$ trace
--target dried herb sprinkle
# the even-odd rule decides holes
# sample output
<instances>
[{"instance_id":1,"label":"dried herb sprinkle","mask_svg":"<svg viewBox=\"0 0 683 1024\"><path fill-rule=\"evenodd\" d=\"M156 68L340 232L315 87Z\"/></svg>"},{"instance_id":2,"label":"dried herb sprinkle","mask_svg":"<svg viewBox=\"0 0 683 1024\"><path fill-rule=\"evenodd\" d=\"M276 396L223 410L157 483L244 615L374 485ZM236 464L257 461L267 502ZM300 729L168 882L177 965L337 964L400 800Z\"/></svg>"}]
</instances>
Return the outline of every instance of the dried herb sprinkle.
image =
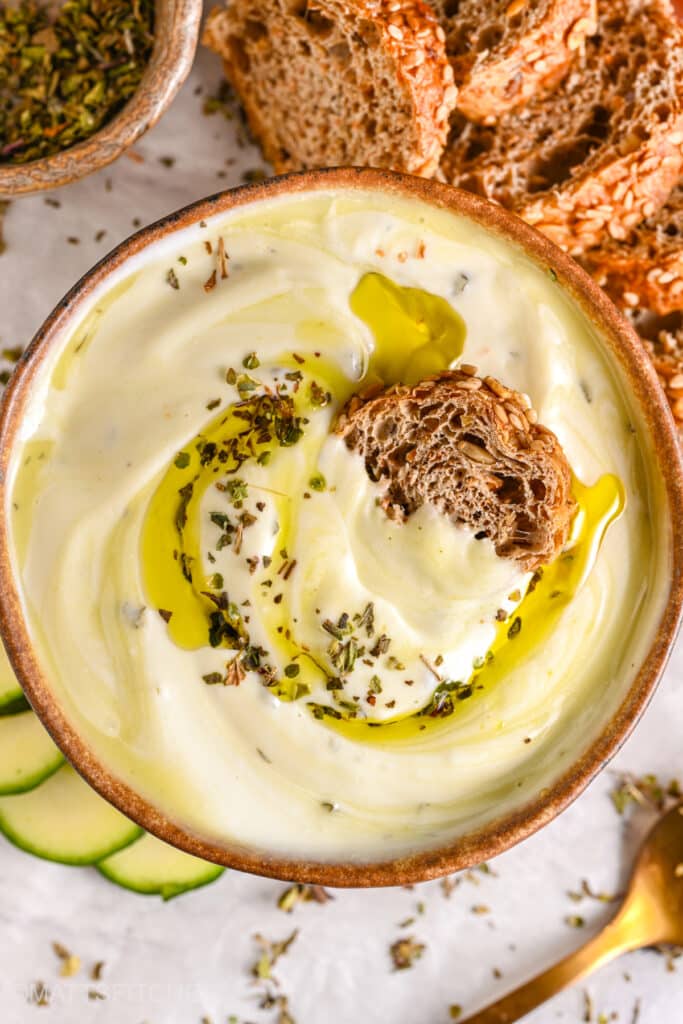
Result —
<instances>
[{"instance_id":1,"label":"dried herb sprinkle","mask_svg":"<svg viewBox=\"0 0 683 1024\"><path fill-rule=\"evenodd\" d=\"M138 88L153 48L154 0L67 0L53 17L48 6L31 0L24 0L18 7L6 7L0 10L0 161L18 164L50 156L90 137L119 111Z\"/></svg>"}]
</instances>

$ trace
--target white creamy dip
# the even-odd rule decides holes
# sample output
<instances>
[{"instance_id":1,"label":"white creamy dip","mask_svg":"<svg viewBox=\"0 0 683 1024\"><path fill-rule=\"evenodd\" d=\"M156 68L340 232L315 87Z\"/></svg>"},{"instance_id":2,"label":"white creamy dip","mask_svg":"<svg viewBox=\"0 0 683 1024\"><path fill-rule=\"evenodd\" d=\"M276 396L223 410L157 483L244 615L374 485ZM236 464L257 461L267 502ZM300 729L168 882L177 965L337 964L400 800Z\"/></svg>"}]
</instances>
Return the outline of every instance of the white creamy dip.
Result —
<instances>
[{"instance_id":1,"label":"white creamy dip","mask_svg":"<svg viewBox=\"0 0 683 1024\"><path fill-rule=\"evenodd\" d=\"M15 558L31 633L58 701L103 764L171 818L210 839L233 840L294 857L369 860L435 845L510 808L559 774L587 745L626 692L665 599L659 581L667 546L652 544L661 496L644 454L642 428L586 322L553 279L516 250L466 220L416 201L356 191L285 196L218 216L154 244L88 300L77 326L42 365L12 470L11 515ZM374 330L350 309L353 290L372 271L397 285L443 297L463 322L463 360L530 396L541 422L556 432L578 481L589 489L608 473L619 479L627 501L565 607L542 611L525 633L524 595L530 578L483 541L424 506L403 525L389 520L378 503L382 488L330 430L341 405L373 365ZM210 481L201 493L196 483L178 512L178 489L191 477L211 430L239 402L259 395L281 386L301 421L301 437ZM205 622L224 594L266 669L223 686L234 646L212 646ZM509 626L518 654L490 685L476 686L477 672ZM186 516L196 530L198 550L185 565L196 591L178 575L182 544L164 561ZM420 716L440 682L457 682L450 715ZM228 275L211 282L221 238L226 249ZM176 589L164 600L163 573L176 574ZM194 624L185 634L178 590ZM311 383L330 401L310 405ZM201 608L206 586L214 603Z\"/></svg>"}]
</instances>

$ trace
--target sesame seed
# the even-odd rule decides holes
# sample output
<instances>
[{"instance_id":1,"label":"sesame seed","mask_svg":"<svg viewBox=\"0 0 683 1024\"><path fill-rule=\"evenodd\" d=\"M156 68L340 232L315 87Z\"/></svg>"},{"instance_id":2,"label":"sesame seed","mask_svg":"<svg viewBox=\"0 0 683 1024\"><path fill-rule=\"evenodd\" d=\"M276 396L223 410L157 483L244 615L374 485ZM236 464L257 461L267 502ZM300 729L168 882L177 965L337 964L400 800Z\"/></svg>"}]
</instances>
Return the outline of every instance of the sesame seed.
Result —
<instances>
[{"instance_id":1,"label":"sesame seed","mask_svg":"<svg viewBox=\"0 0 683 1024\"><path fill-rule=\"evenodd\" d=\"M510 421L515 428L520 431L525 431L525 426L519 415L516 413L510 412L509 417Z\"/></svg>"}]
</instances>

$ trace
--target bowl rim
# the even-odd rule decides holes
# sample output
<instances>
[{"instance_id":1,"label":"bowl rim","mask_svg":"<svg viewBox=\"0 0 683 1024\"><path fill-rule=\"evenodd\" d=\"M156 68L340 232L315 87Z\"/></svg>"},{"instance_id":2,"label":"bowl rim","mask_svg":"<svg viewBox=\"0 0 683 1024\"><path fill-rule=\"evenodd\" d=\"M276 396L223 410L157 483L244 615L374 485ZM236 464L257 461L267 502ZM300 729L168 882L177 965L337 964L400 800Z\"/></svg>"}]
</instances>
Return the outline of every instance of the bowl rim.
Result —
<instances>
[{"instance_id":1,"label":"bowl rim","mask_svg":"<svg viewBox=\"0 0 683 1024\"><path fill-rule=\"evenodd\" d=\"M204 0L155 0L155 38L151 56L136 90L121 110L88 138L50 156L18 164L0 163L0 197L10 198L63 186L80 179L113 162L155 124L167 109L191 70L197 48Z\"/></svg>"},{"instance_id":2,"label":"bowl rim","mask_svg":"<svg viewBox=\"0 0 683 1024\"><path fill-rule=\"evenodd\" d=\"M586 787L628 737L654 693L674 643L683 610L683 533L674 527L683 520L683 463L674 422L652 364L636 334L602 291L568 255L516 216L477 196L434 181L368 168L337 168L290 174L225 191L195 202L138 231L104 257L75 284L47 318L22 356L8 385L0 409L0 509L6 507L8 467L32 385L48 352L63 336L84 302L112 273L151 244L193 224L252 203L281 196L336 189L356 189L420 200L471 220L509 244L516 246L560 283L597 330L601 344L620 365L642 417L663 481L670 539L669 593L650 646L628 691L602 732L559 778L508 813L455 840L405 856L372 861L316 860L275 855L234 842L219 843L182 828L108 770L71 725L54 697L34 651L12 567L9 519L0 513L0 632L13 668L36 714L75 768L98 793L149 832L184 851L231 868L281 880L345 887L404 885L432 879L486 861L533 834L564 810Z\"/></svg>"}]
</instances>

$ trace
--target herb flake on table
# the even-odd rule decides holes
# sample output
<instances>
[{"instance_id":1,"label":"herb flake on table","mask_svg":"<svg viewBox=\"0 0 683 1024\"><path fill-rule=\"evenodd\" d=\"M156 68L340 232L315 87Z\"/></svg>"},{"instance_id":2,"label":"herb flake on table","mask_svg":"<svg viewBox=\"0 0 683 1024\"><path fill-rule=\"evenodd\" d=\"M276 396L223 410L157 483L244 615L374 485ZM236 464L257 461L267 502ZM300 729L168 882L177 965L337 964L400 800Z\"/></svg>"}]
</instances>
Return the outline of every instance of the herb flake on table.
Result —
<instances>
[{"instance_id":1,"label":"herb flake on table","mask_svg":"<svg viewBox=\"0 0 683 1024\"><path fill-rule=\"evenodd\" d=\"M27 996L27 1002L32 1005L43 1007L51 1006L51 989L42 981L38 981L30 984Z\"/></svg>"},{"instance_id":2,"label":"herb flake on table","mask_svg":"<svg viewBox=\"0 0 683 1024\"><path fill-rule=\"evenodd\" d=\"M324 904L330 901L334 898L322 885L310 885L298 883L290 886L283 891L277 901L277 908L287 913L291 913L297 905L302 903L313 902L320 904Z\"/></svg>"},{"instance_id":3,"label":"herb flake on table","mask_svg":"<svg viewBox=\"0 0 683 1024\"><path fill-rule=\"evenodd\" d=\"M258 960L252 965L251 972L255 978L262 981L272 979L272 970L282 956L286 954L298 936L298 929L294 929L284 940L275 941L269 940L259 933L254 934L254 938L261 951Z\"/></svg>"},{"instance_id":4,"label":"herb flake on table","mask_svg":"<svg viewBox=\"0 0 683 1024\"><path fill-rule=\"evenodd\" d=\"M81 958L73 954L65 947L60 943L54 940L52 947L55 954L61 962L59 973L61 977L71 977L78 974L81 968Z\"/></svg>"},{"instance_id":5,"label":"herb flake on table","mask_svg":"<svg viewBox=\"0 0 683 1024\"><path fill-rule=\"evenodd\" d=\"M441 879L439 883L445 898L450 899L453 892L457 889L461 882L460 876L455 875L453 876L446 876Z\"/></svg>"},{"instance_id":6,"label":"herb flake on table","mask_svg":"<svg viewBox=\"0 0 683 1024\"><path fill-rule=\"evenodd\" d=\"M579 902L585 898L592 899L604 903L611 903L616 901L620 898L619 894L611 894L594 891L587 879L582 879L580 889L576 891L568 891L567 896L574 902Z\"/></svg>"},{"instance_id":7,"label":"herb flake on table","mask_svg":"<svg viewBox=\"0 0 683 1024\"><path fill-rule=\"evenodd\" d=\"M683 798L683 788L679 779L673 778L667 783L663 782L653 772L639 777L629 774L623 774L609 795L618 814L623 815L629 808L638 807L663 812L675 803Z\"/></svg>"},{"instance_id":8,"label":"herb flake on table","mask_svg":"<svg viewBox=\"0 0 683 1024\"><path fill-rule=\"evenodd\" d=\"M220 112L227 120L233 120L237 106L237 101L234 93L228 82L223 79L215 93L205 98L202 106L203 112L207 117Z\"/></svg>"}]
</instances>

